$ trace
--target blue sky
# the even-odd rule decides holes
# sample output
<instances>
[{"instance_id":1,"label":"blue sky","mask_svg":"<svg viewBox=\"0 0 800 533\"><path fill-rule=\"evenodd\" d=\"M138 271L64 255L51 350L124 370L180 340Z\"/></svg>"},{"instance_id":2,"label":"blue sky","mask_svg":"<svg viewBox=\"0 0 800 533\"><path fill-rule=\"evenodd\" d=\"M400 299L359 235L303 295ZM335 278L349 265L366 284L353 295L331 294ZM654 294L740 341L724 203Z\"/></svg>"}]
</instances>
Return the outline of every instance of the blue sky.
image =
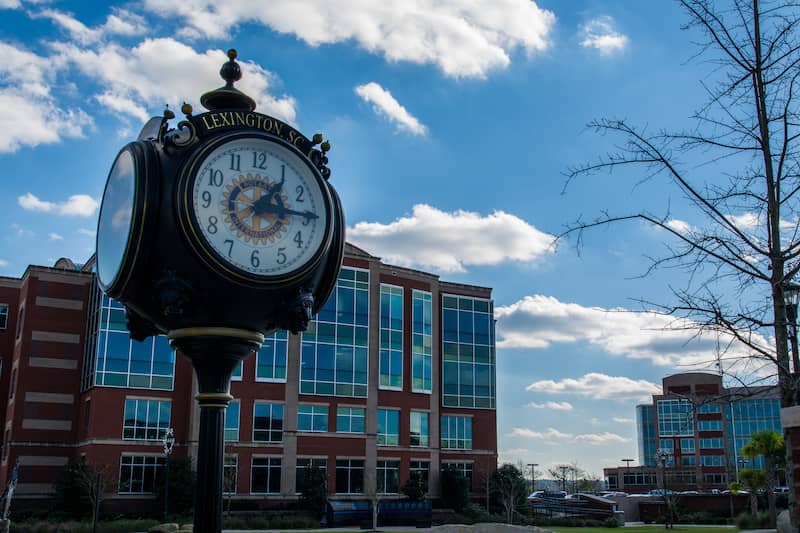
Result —
<instances>
[{"instance_id":1,"label":"blue sky","mask_svg":"<svg viewBox=\"0 0 800 533\"><path fill-rule=\"evenodd\" d=\"M665 233L634 223L588 233L579 254L570 241L553 250L551 241L569 222L607 210L616 214L647 208L693 224L692 213L675 190L656 180L637 186L635 172L578 179L563 194L565 169L613 149L613 139L598 136L584 127L592 118L622 118L655 128L683 127L705 97L700 81L709 77L712 66L693 59L692 33L680 29L686 17L673 2L510 0L373 2L366 0L312 1L189 0L118 3L0 0L0 166L3 170L0 207L0 275L20 276L28 264L50 264L63 255L80 262L92 254L99 202L110 165L119 148L137 135L142 124L169 104L176 111L184 100L197 104L200 94L222 84L217 74L227 48L237 47L245 75L239 87L256 99L259 111L286 119L308 135L321 130L331 142L332 179L344 202L350 241L391 262L440 273L444 279L493 287L498 323L498 416L501 459L540 463L540 469L571 461L596 474L626 457L637 457L633 406L658 389L663 376L713 358L713 342L689 342L690 333L662 332L665 322L644 310L636 300L669 301L669 284L681 285L682 273L668 270L642 278L646 255L664 251Z\"/></svg>"}]
</instances>

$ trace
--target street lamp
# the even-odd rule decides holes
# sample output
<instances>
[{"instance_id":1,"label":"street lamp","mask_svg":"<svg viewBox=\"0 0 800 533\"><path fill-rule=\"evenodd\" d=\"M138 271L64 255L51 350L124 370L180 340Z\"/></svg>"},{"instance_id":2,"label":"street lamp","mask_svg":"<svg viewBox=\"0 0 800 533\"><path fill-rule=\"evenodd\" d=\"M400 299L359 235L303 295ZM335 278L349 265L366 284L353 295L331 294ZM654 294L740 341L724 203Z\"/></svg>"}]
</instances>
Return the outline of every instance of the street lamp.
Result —
<instances>
[{"instance_id":1,"label":"street lamp","mask_svg":"<svg viewBox=\"0 0 800 533\"><path fill-rule=\"evenodd\" d=\"M750 460L741 457L737 459L737 463L736 478L737 483L740 483L740 472Z\"/></svg>"},{"instance_id":2,"label":"street lamp","mask_svg":"<svg viewBox=\"0 0 800 533\"><path fill-rule=\"evenodd\" d=\"M655 456L662 469L662 486L665 509L665 529L672 529L671 514L667 493L666 467L672 454L667 449L658 449Z\"/></svg>"},{"instance_id":3,"label":"street lamp","mask_svg":"<svg viewBox=\"0 0 800 533\"><path fill-rule=\"evenodd\" d=\"M164 445L163 449L165 457L164 495L164 517L166 518L168 511L168 498L169 476L170 456L173 450L175 440L173 428L169 428L165 434L164 439Z\"/></svg>"},{"instance_id":4,"label":"street lamp","mask_svg":"<svg viewBox=\"0 0 800 533\"><path fill-rule=\"evenodd\" d=\"M793 371L796 375L800 370L800 355L798 351L797 320L798 299L800 296L800 285L794 284L786 281L783 285L783 293L786 312L787 325L789 328L789 334L792 352Z\"/></svg>"},{"instance_id":5,"label":"street lamp","mask_svg":"<svg viewBox=\"0 0 800 533\"><path fill-rule=\"evenodd\" d=\"M629 458L624 458L620 460L625 463L626 463L626 471L625 473L629 475L630 465L631 461L632 462L636 460ZM625 480L623 475L623 479L622 488L625 489Z\"/></svg>"},{"instance_id":6,"label":"street lamp","mask_svg":"<svg viewBox=\"0 0 800 533\"><path fill-rule=\"evenodd\" d=\"M528 465L531 469L531 488L532 486L531 492L535 492L535 467L540 465L536 463L529 463Z\"/></svg>"}]
</instances>

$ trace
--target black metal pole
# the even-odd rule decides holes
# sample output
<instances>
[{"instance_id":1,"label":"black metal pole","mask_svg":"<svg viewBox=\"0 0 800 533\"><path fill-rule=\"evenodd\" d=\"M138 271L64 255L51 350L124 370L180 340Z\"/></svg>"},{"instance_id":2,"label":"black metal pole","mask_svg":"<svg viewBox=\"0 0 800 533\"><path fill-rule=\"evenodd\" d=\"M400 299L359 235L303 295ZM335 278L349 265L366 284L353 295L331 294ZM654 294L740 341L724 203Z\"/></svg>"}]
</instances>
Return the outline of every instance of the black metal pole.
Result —
<instances>
[{"instance_id":1,"label":"black metal pole","mask_svg":"<svg viewBox=\"0 0 800 533\"><path fill-rule=\"evenodd\" d=\"M102 486L101 479L101 474L96 472L95 477L95 485L94 489L95 493L95 503L93 511L93 533L97 533L101 496Z\"/></svg>"},{"instance_id":2,"label":"black metal pole","mask_svg":"<svg viewBox=\"0 0 800 533\"><path fill-rule=\"evenodd\" d=\"M164 493L164 516L166 520L168 514L169 502L169 477L170 459L170 455L166 453L165 464L165 470Z\"/></svg>"},{"instance_id":3,"label":"black metal pole","mask_svg":"<svg viewBox=\"0 0 800 533\"><path fill-rule=\"evenodd\" d=\"M224 446L224 420L225 410L232 397L229 392L231 374L238 363L262 345L264 335L254 332L224 328L189 328L169 332L170 343L192 361L197 376L199 393L196 397L200 410L200 424L198 440L196 489L193 533L221 533L222 527L223 466Z\"/></svg>"}]
</instances>

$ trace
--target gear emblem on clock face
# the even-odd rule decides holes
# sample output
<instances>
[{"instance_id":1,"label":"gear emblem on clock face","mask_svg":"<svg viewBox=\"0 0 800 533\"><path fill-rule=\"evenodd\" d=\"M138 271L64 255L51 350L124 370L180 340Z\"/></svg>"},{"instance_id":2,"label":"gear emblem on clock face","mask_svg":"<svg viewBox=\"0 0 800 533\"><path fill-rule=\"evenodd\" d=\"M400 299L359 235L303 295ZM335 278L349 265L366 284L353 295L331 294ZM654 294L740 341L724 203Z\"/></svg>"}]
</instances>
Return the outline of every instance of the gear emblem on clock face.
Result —
<instances>
[{"instance_id":1,"label":"gear emblem on clock face","mask_svg":"<svg viewBox=\"0 0 800 533\"><path fill-rule=\"evenodd\" d=\"M231 231L235 232L238 238L244 238L245 242L252 242L256 245L271 243L281 238L289 223L287 209L287 197L281 193L284 180L274 181L265 176L246 174L233 179L232 183L226 186L222 201L225 220Z\"/></svg>"}]
</instances>

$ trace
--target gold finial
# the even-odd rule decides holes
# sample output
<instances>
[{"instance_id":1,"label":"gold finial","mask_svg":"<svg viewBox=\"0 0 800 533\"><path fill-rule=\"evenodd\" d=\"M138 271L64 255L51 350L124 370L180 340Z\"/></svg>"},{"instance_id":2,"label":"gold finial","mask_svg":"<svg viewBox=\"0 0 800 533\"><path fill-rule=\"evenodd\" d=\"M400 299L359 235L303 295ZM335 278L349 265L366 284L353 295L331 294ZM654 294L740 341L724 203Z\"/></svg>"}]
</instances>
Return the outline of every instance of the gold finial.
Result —
<instances>
[{"instance_id":1,"label":"gold finial","mask_svg":"<svg viewBox=\"0 0 800 533\"><path fill-rule=\"evenodd\" d=\"M168 120L173 119L175 116L174 111L170 110L168 106L167 105L164 111L164 118Z\"/></svg>"},{"instance_id":2,"label":"gold finial","mask_svg":"<svg viewBox=\"0 0 800 533\"><path fill-rule=\"evenodd\" d=\"M323 140L323 134L319 133L315 133L312 138L312 145L316 145L321 143Z\"/></svg>"},{"instance_id":3,"label":"gold finial","mask_svg":"<svg viewBox=\"0 0 800 533\"><path fill-rule=\"evenodd\" d=\"M238 57L238 54L236 50L232 48L227 51L227 55L229 59L234 60Z\"/></svg>"},{"instance_id":4,"label":"gold finial","mask_svg":"<svg viewBox=\"0 0 800 533\"><path fill-rule=\"evenodd\" d=\"M193 111L193 107L189 104L185 102L184 102L182 106L181 107L181 112L186 115L190 115Z\"/></svg>"},{"instance_id":5,"label":"gold finial","mask_svg":"<svg viewBox=\"0 0 800 533\"><path fill-rule=\"evenodd\" d=\"M323 152L325 153L331 150L331 145L329 141L326 141L322 143L320 147Z\"/></svg>"}]
</instances>

